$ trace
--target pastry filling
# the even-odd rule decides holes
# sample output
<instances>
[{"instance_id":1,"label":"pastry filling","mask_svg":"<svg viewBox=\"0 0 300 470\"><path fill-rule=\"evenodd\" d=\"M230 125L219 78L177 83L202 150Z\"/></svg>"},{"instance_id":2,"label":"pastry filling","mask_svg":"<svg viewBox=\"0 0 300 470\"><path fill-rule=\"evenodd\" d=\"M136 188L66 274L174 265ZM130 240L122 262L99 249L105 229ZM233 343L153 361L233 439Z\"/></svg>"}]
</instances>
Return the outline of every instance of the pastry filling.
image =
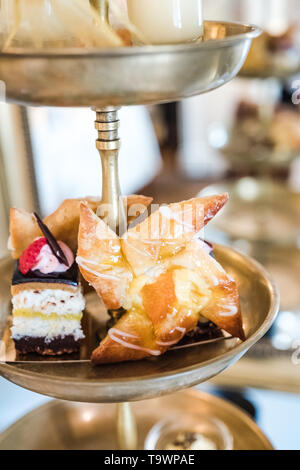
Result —
<instances>
[{"instance_id":1,"label":"pastry filling","mask_svg":"<svg viewBox=\"0 0 300 470\"><path fill-rule=\"evenodd\" d=\"M145 317L151 318L154 310L160 321L163 319L167 322L170 317L175 316L188 315L191 319L192 328L188 331L184 328L177 327L174 333L174 339L167 342L159 342L157 346L171 346L174 344L189 344L203 340L217 338L223 336L221 329L211 322L206 319L201 317L201 310L209 301L211 296L211 292L200 274L188 269L178 267L169 270L159 276L156 280L145 274L134 279L130 285L127 297L126 309L124 308L109 311L110 319L107 324L107 328L112 339L126 347L136 347L135 343L138 338L133 336L129 337L126 333L113 329L116 324L125 314L129 315L132 313L141 315L145 320ZM149 323L149 344L151 344L153 333L152 323ZM163 284L165 293L159 292ZM153 355L157 355L156 350L152 350ZM154 306L152 302L156 302Z\"/></svg>"}]
</instances>

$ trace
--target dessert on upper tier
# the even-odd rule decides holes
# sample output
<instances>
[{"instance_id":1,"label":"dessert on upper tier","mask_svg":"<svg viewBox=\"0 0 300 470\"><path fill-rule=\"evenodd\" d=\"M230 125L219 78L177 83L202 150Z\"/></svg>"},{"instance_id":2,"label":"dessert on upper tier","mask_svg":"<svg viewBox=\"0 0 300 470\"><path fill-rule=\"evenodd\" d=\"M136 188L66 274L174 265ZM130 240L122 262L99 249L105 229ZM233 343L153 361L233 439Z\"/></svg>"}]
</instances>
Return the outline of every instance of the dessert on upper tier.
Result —
<instances>
[{"instance_id":1,"label":"dessert on upper tier","mask_svg":"<svg viewBox=\"0 0 300 470\"><path fill-rule=\"evenodd\" d=\"M83 201L95 213L101 201L95 198L66 199L55 212L45 218L43 223L36 214L32 214L20 209L12 208L10 216L10 246L13 258L17 260L11 287L13 310L13 319L12 334L17 350L21 353L35 352L44 355L55 355L75 352L79 349L80 343L84 337L81 325L82 313L85 307L85 303L79 279L79 273L74 254L76 254L80 211L80 205ZM152 198L136 195L132 195L122 199L127 210L129 223L134 216L142 213L151 202Z\"/></svg>"},{"instance_id":2,"label":"dessert on upper tier","mask_svg":"<svg viewBox=\"0 0 300 470\"><path fill-rule=\"evenodd\" d=\"M153 356L159 356L193 332L197 333L203 330L201 325L205 324L205 335L210 326L224 330L232 336L245 340L242 322L237 286L234 280L212 256L211 247L200 239L202 228L212 219L228 200L228 194L217 196L194 199L180 203L163 206L140 224L129 230L120 238L85 204L81 203L81 213L79 230L77 263L84 278L91 284L102 299L112 318L109 324L107 335L92 355L93 363L98 364L137 360Z\"/></svg>"},{"instance_id":3,"label":"dessert on upper tier","mask_svg":"<svg viewBox=\"0 0 300 470\"><path fill-rule=\"evenodd\" d=\"M100 200L83 199L65 201L56 211L42 222L37 215L15 209L11 210L11 246L14 257L18 259L12 281L13 322L12 335L18 351L22 353L36 352L45 355L52 355L75 352L84 336L81 326L82 313L85 305L78 276L78 265L84 278L96 291L104 303L111 318L107 325L107 335L92 355L92 361L97 364L137 360L164 354L170 348L222 336L226 334L245 340L237 286L234 280L213 257L213 246L201 239L203 227L215 216L228 200L228 194L194 199L162 207L140 223L130 228L120 237L103 221L95 213ZM126 203L129 223L146 209L153 199L141 196L130 196L122 200ZM77 257L73 259L77 247Z\"/></svg>"},{"instance_id":4,"label":"dessert on upper tier","mask_svg":"<svg viewBox=\"0 0 300 470\"><path fill-rule=\"evenodd\" d=\"M81 321L85 304L79 281L78 268L74 259L74 255L69 247L61 241L56 241L52 234L42 221L35 215L36 220L44 235L43 237L38 237L24 250L16 264L12 282L13 325L11 329L12 335L17 351L23 354L34 352L44 355L60 355L77 351L84 336L81 326Z\"/></svg>"}]
</instances>

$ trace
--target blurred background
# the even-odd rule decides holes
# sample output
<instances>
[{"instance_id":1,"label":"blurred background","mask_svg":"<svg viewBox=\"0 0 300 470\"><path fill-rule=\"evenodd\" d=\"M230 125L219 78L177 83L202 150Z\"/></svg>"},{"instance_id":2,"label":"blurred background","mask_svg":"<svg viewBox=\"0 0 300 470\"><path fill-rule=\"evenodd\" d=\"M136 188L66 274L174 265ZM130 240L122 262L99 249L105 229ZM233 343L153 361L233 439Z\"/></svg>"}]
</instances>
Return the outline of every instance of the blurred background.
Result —
<instances>
[{"instance_id":1,"label":"blurred background","mask_svg":"<svg viewBox=\"0 0 300 470\"><path fill-rule=\"evenodd\" d=\"M209 389L228 398L252 414L277 448L286 449L300 449L300 440L297 426L300 419L300 102L300 0L204 0L205 19L234 20L258 24L266 31L254 44L240 76L221 89L183 102L145 108L128 108L121 111L121 130L122 146L120 162L121 187L124 194L140 193L154 197L156 203L173 202L193 197L226 191L231 195L230 203L205 232L209 240L230 245L256 258L272 273L281 290L281 310L277 322L267 336L237 364L208 385ZM23 108L2 103L0 107L0 257L7 254L9 206L39 211L43 215L50 214L66 197L101 196L101 163L94 143L96 136L92 124L92 111L88 109ZM0 380L0 405L6 395L5 413L0 412L0 431L33 406L37 406L43 399ZM7 396L13 402L19 397L17 408L8 405Z\"/></svg>"}]
</instances>

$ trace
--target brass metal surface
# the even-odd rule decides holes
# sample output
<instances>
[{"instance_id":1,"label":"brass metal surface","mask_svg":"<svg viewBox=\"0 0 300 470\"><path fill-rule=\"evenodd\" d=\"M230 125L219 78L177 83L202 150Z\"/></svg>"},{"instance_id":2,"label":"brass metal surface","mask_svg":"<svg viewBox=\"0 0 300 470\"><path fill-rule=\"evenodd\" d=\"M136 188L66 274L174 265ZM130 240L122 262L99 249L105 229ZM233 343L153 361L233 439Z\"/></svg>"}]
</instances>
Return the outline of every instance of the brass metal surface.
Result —
<instances>
[{"instance_id":1,"label":"brass metal surface","mask_svg":"<svg viewBox=\"0 0 300 470\"><path fill-rule=\"evenodd\" d=\"M147 360L95 367L88 363L75 362L58 364L54 362L44 363L20 363L12 364L0 363L0 374L5 378L23 387L45 395L67 400L104 403L141 400L162 395L198 384L218 374L235 362L255 343L266 333L275 319L279 303L279 297L276 287L264 269L254 261L229 248L216 246L215 255L230 275L236 279L238 285L243 319L247 339L243 344L236 339L182 350L171 351L160 357ZM10 310L10 297L9 288L12 265L11 260L5 260L0 263L0 334L6 323Z\"/></svg>"},{"instance_id":2,"label":"brass metal surface","mask_svg":"<svg viewBox=\"0 0 300 470\"><path fill-rule=\"evenodd\" d=\"M126 219L124 205L120 204L121 198L121 193L119 179L118 161L119 157L120 142L118 130L119 130L118 108L108 107L110 108L96 109L96 118L95 127L98 132L98 138L96 145L100 155L102 164L102 200L96 214L103 219L111 228L113 231L117 232L121 235L126 229Z\"/></svg>"},{"instance_id":3,"label":"brass metal surface","mask_svg":"<svg viewBox=\"0 0 300 470\"><path fill-rule=\"evenodd\" d=\"M115 421L116 410L114 405L82 404L54 401L33 411L14 424L0 436L0 450L90 450L113 450L118 448ZM192 413L196 411L201 414L212 416L224 422L233 436L235 450L272 450L272 446L268 439L246 413L222 399L192 390L146 401L134 403L132 407L137 420L139 437L138 448L143 450L145 438L152 426L159 421L176 413Z\"/></svg>"},{"instance_id":4,"label":"brass metal surface","mask_svg":"<svg viewBox=\"0 0 300 470\"><path fill-rule=\"evenodd\" d=\"M121 450L136 450L138 445L137 423L130 403L119 403L117 406L117 430L118 448Z\"/></svg>"},{"instance_id":5,"label":"brass metal surface","mask_svg":"<svg viewBox=\"0 0 300 470\"><path fill-rule=\"evenodd\" d=\"M90 4L98 11L102 19L108 21L109 11L109 9L108 0L90 0Z\"/></svg>"},{"instance_id":6,"label":"brass metal surface","mask_svg":"<svg viewBox=\"0 0 300 470\"><path fill-rule=\"evenodd\" d=\"M239 72L247 56L252 40L260 34L260 28L236 23L214 22L205 22L203 42L176 45L131 47L112 49L59 49L43 52L17 50L13 52L0 54L0 78L6 85L6 97L8 101L31 105L60 106L94 106L98 107L158 103L178 100L203 93L225 84Z\"/></svg>"}]
</instances>

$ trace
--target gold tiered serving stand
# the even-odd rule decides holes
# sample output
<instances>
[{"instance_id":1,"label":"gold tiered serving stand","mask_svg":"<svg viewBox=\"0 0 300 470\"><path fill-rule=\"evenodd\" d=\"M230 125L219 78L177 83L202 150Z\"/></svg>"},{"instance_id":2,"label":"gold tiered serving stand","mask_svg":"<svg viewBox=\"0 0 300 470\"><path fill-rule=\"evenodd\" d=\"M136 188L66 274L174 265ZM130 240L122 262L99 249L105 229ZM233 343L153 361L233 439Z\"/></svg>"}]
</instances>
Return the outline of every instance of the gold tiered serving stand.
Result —
<instances>
[{"instance_id":1,"label":"gold tiered serving stand","mask_svg":"<svg viewBox=\"0 0 300 470\"><path fill-rule=\"evenodd\" d=\"M110 204L113 209L106 220L116 230L124 223L123 208L119 205L120 191L118 172L118 156L120 148L118 110L121 106L170 102L210 91L228 82L239 72L245 60L253 38L261 34L257 27L235 23L213 22L204 23L204 36L201 42L176 45L129 47L113 49L85 49L40 51L16 50L12 53L0 53L0 79L5 83L7 101L24 105L57 106L92 106L96 112L97 148L100 153L103 169L103 185L102 204L97 212L100 217L103 205ZM220 373L237 360L257 341L264 335L274 321L278 308L278 292L265 270L254 261L230 249L219 246L215 250L216 257L236 280L239 288L245 330L247 338L243 343L236 339L170 352L159 358L130 363L93 367L89 361L57 363L53 362L15 363L0 362L0 374L12 382L30 390L53 397L78 402L101 403L119 403L117 421L119 445L123 449L133 449L137 447L137 436L134 418L128 402L157 397L198 384ZM0 273L3 281L0 287L0 340L10 309L10 298L9 289L12 264L10 260L3 260L0 265Z\"/></svg>"}]
</instances>

